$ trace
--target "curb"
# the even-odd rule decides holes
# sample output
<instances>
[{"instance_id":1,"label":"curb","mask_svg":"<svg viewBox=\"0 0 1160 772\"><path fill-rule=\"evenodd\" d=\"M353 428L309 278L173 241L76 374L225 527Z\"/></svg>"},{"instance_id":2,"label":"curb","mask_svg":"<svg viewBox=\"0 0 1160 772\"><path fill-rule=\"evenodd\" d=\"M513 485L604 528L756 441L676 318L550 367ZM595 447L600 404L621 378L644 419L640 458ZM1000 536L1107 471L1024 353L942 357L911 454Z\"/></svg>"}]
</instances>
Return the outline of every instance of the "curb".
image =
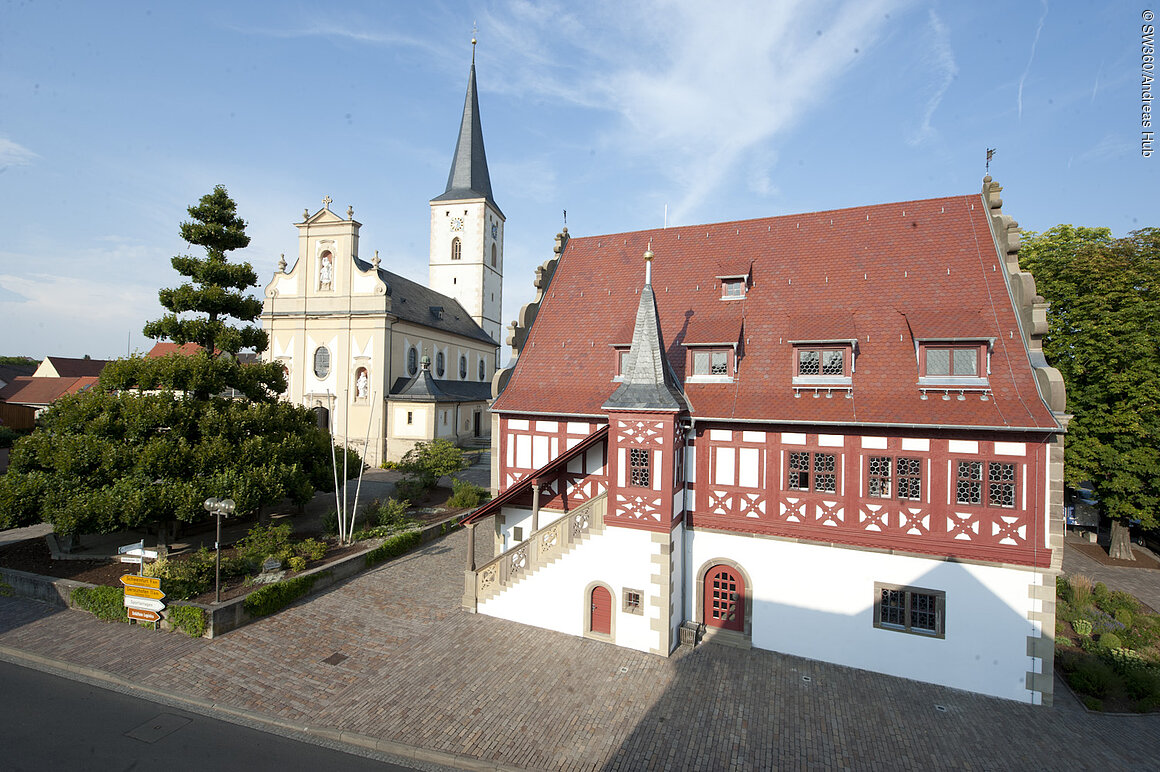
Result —
<instances>
[{"instance_id":1,"label":"curb","mask_svg":"<svg viewBox=\"0 0 1160 772\"><path fill-rule=\"evenodd\" d=\"M0 643L0 660L53 675L91 683L102 688L132 694L179 708L184 707L193 712L241 725L254 724L266 731L321 746L320 740L326 740L338 746L373 751L406 760L428 763L456 769L486 772L522 772L523 768L379 738L348 731L290 721L183 694L161 690L127 680L105 671L43 656L5 645Z\"/></svg>"}]
</instances>

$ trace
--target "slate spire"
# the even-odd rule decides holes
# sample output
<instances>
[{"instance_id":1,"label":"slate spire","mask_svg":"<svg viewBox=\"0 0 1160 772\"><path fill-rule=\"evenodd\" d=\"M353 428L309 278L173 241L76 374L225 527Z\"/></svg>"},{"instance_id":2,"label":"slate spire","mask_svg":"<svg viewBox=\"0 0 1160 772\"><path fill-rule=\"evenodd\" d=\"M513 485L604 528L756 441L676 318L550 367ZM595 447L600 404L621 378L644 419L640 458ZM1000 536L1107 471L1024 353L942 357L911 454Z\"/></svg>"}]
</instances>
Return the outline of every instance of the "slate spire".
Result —
<instances>
[{"instance_id":1,"label":"slate spire","mask_svg":"<svg viewBox=\"0 0 1160 772\"><path fill-rule=\"evenodd\" d=\"M431 201L459 200L483 198L498 211L492 192L483 139L476 85L476 75L473 45L473 56L460 129L445 192Z\"/></svg>"},{"instance_id":2,"label":"slate spire","mask_svg":"<svg viewBox=\"0 0 1160 772\"><path fill-rule=\"evenodd\" d=\"M651 262L654 256L650 248L645 254L646 270L645 283L641 291L631 347L624 363L623 381L604 404L603 409L638 410L667 410L682 411L686 409L686 401L664 352L665 348L659 322L656 302L651 283Z\"/></svg>"}]
</instances>

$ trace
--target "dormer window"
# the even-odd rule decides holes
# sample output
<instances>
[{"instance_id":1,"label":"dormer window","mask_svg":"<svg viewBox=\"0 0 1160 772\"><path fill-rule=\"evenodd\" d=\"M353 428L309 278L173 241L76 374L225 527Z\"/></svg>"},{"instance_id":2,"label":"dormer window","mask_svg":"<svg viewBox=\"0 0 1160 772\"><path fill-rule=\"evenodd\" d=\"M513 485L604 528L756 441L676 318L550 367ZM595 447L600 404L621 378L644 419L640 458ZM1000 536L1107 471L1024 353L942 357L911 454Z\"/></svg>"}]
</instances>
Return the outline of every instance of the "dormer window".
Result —
<instances>
[{"instance_id":1,"label":"dormer window","mask_svg":"<svg viewBox=\"0 0 1160 772\"><path fill-rule=\"evenodd\" d=\"M686 344L689 351L687 363L687 373L686 382L692 383L703 382L732 382L736 370L737 354L733 346L719 345L701 345L693 346Z\"/></svg>"},{"instance_id":2,"label":"dormer window","mask_svg":"<svg viewBox=\"0 0 1160 772\"><path fill-rule=\"evenodd\" d=\"M743 299L746 295L748 284L748 275L734 275L732 276L721 276L715 277L721 280L721 299L726 300L730 300Z\"/></svg>"},{"instance_id":3,"label":"dormer window","mask_svg":"<svg viewBox=\"0 0 1160 772\"><path fill-rule=\"evenodd\" d=\"M792 384L795 389L795 395L800 397L803 392L812 392L814 396L832 397L835 392L851 397L853 382L855 343L851 340L834 341L790 341L793 345L792 366Z\"/></svg>"},{"instance_id":4,"label":"dormer window","mask_svg":"<svg viewBox=\"0 0 1160 772\"><path fill-rule=\"evenodd\" d=\"M918 368L919 372L918 385L925 399L932 392L947 398L965 399L966 393L979 393L982 399L989 399L990 340L917 340Z\"/></svg>"}]
</instances>

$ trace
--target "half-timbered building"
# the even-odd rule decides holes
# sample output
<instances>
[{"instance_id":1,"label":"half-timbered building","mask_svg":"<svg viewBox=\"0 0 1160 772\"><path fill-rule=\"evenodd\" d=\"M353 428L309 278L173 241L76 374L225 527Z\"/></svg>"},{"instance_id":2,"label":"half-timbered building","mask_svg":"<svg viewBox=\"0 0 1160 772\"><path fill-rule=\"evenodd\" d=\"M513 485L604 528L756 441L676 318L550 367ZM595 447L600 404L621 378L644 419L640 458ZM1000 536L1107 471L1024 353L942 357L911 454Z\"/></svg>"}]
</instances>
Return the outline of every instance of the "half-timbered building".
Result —
<instances>
[{"instance_id":1,"label":"half-timbered building","mask_svg":"<svg viewBox=\"0 0 1160 772\"><path fill-rule=\"evenodd\" d=\"M979 194L743 221L579 238L557 237L556 254L537 274L538 296L513 327L514 366L496 375L492 433L495 498L468 521L494 527L497 558L479 565L470 553L463 604L470 610L667 656L678 644L707 641L757 647L1034 703L1051 702L1055 583L1062 556L1062 451L1066 417L1062 380L1041 355L1047 308L1018 264L1019 226L1001 210L1000 186L987 177Z\"/></svg>"}]
</instances>

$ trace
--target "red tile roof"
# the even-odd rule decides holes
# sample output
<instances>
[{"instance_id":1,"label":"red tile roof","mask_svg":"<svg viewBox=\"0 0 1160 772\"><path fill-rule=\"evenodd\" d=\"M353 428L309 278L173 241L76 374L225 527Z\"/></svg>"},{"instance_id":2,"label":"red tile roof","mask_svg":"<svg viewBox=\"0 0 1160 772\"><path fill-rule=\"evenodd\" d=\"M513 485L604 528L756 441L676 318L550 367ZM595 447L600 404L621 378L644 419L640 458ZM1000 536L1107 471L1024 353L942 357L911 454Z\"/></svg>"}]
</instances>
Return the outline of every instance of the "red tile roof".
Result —
<instances>
[{"instance_id":1,"label":"red tile roof","mask_svg":"<svg viewBox=\"0 0 1160 772\"><path fill-rule=\"evenodd\" d=\"M90 388L98 382L98 377L17 377L0 391L0 400L7 403L40 406L50 405L57 399L66 394L73 394Z\"/></svg>"},{"instance_id":2,"label":"red tile roof","mask_svg":"<svg viewBox=\"0 0 1160 772\"><path fill-rule=\"evenodd\" d=\"M198 344L194 343L178 344L168 341L160 341L155 344L150 351L146 354L146 358L158 358L177 353L188 356L204 349Z\"/></svg>"},{"instance_id":3,"label":"red tile roof","mask_svg":"<svg viewBox=\"0 0 1160 772\"><path fill-rule=\"evenodd\" d=\"M668 358L678 377L685 378L685 342L741 327L744 355L733 383L695 383L684 386L696 417L781 422L1034 428L1057 429L1057 422L1039 397L981 195L969 195L743 221L570 239L512 376L493 408L501 412L596 415L616 386L609 343L625 343L623 329L632 323L644 275L643 254L650 244L654 254L652 279ZM993 337L989 399L921 399L914 339L924 337ZM858 339L852 397L794 397L791 341ZM720 266L751 262L751 285L744 300L721 300ZM704 319L706 334L696 331Z\"/></svg>"}]
</instances>

